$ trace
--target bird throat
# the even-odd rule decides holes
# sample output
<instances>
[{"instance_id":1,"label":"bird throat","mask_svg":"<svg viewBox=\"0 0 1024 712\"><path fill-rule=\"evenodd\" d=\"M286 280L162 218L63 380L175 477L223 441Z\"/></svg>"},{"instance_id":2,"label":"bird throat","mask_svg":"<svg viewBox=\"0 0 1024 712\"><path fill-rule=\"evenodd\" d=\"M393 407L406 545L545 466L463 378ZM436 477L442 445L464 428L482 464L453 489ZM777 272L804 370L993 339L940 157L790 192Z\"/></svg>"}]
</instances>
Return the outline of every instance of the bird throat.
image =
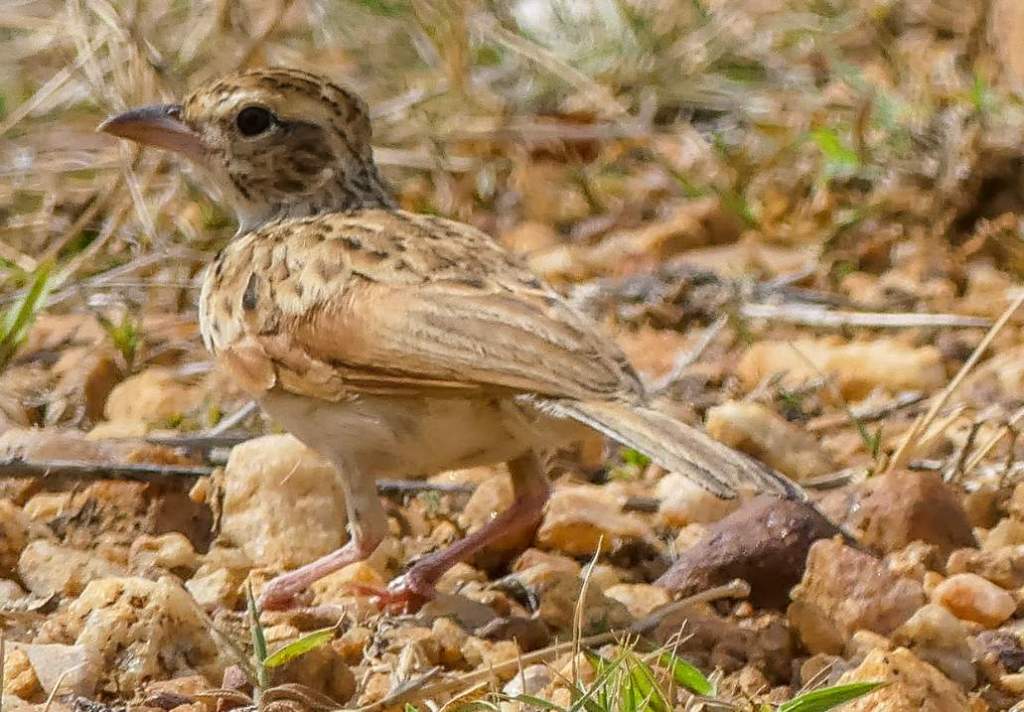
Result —
<instances>
[{"instance_id":1,"label":"bird throat","mask_svg":"<svg viewBox=\"0 0 1024 712\"><path fill-rule=\"evenodd\" d=\"M394 209L398 206L374 162L370 160L356 164L328 166L321 173L321 180L315 182L315 189L295 192L288 184L289 176L276 175L274 185L262 186L258 192L265 199L253 200L255 190L235 184L237 196L234 202L239 222L239 232L244 233L281 220L335 213L343 213L366 209ZM309 176L303 176L304 182L309 182Z\"/></svg>"}]
</instances>

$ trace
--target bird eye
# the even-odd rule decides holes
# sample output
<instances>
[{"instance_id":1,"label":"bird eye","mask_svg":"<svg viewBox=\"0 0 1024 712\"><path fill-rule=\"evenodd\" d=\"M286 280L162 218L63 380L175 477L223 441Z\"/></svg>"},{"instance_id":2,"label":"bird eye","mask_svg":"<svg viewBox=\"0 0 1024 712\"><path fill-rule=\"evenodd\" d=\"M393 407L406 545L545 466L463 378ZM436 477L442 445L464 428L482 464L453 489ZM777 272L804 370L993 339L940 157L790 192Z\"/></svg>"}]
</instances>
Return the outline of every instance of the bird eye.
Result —
<instances>
[{"instance_id":1,"label":"bird eye","mask_svg":"<svg viewBox=\"0 0 1024 712\"><path fill-rule=\"evenodd\" d=\"M266 108L252 106L247 107L240 111L236 118L236 124L240 132L245 136L255 136L268 130L273 122L273 115Z\"/></svg>"}]
</instances>

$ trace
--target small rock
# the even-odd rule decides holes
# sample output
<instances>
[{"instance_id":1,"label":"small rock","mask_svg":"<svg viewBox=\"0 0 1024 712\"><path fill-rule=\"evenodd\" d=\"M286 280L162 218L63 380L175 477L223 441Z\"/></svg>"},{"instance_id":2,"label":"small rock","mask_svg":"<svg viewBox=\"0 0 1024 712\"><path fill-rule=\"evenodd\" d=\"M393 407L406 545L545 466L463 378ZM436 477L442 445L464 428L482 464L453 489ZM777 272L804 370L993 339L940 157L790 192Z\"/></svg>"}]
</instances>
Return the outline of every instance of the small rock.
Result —
<instances>
[{"instance_id":1,"label":"small rock","mask_svg":"<svg viewBox=\"0 0 1024 712\"><path fill-rule=\"evenodd\" d=\"M746 349L737 369L738 374L747 390L752 390L765 379L781 373L785 374L781 385L792 388L823 375L832 378L845 399L857 401L864 398L879 386L892 394L907 390L930 392L942 388L947 378L940 351L932 346L912 347L894 338L877 338L864 342L850 342L840 337L757 342Z\"/></svg>"},{"instance_id":2,"label":"small rock","mask_svg":"<svg viewBox=\"0 0 1024 712\"><path fill-rule=\"evenodd\" d=\"M84 434L78 431L29 428L11 428L0 434L0 458L17 458L29 461L62 460L75 460L94 463L109 461L111 457L111 450L104 444L87 440Z\"/></svg>"},{"instance_id":3,"label":"small rock","mask_svg":"<svg viewBox=\"0 0 1024 712\"><path fill-rule=\"evenodd\" d=\"M19 507L9 500L0 498L0 578L9 576L15 571L22 552L28 542L29 534L32 523L30 517Z\"/></svg>"},{"instance_id":4,"label":"small rock","mask_svg":"<svg viewBox=\"0 0 1024 712\"><path fill-rule=\"evenodd\" d=\"M537 535L537 544L574 556L589 556L599 549L606 553L631 541L654 541L654 535L649 525L638 516L622 512L618 499L600 487L588 485L575 485L556 489L547 506L543 521Z\"/></svg>"},{"instance_id":5,"label":"small rock","mask_svg":"<svg viewBox=\"0 0 1024 712\"><path fill-rule=\"evenodd\" d=\"M839 653L854 631L864 629L885 635L890 634L912 616L926 601L922 586L915 581L897 576L888 571L882 563L870 555L856 550L836 540L819 540L811 546L803 579L792 592L788 615L791 624L810 652Z\"/></svg>"},{"instance_id":6,"label":"small rock","mask_svg":"<svg viewBox=\"0 0 1024 712\"><path fill-rule=\"evenodd\" d=\"M961 621L943 606L928 604L921 608L897 630L893 637L895 643L908 648L920 659L933 665L966 690L973 689L977 681L977 676L973 662L973 654L969 644L967 632Z\"/></svg>"},{"instance_id":7,"label":"small rock","mask_svg":"<svg viewBox=\"0 0 1024 712\"><path fill-rule=\"evenodd\" d=\"M933 570L943 570L942 558L938 547L932 544L927 544L921 541L915 541L903 548L886 555L884 559L885 565L892 573L922 582L927 574Z\"/></svg>"},{"instance_id":8,"label":"small rock","mask_svg":"<svg viewBox=\"0 0 1024 712\"><path fill-rule=\"evenodd\" d=\"M971 524L957 496L936 472L923 473L899 471L871 480L869 493L862 502L859 516L853 524L863 531L862 542L885 553L897 551L918 540L938 546L943 558L956 548L976 546Z\"/></svg>"},{"instance_id":9,"label":"small rock","mask_svg":"<svg viewBox=\"0 0 1024 712\"><path fill-rule=\"evenodd\" d=\"M1004 547L1015 546L1024 544L1024 523L1013 518L1007 517L1000 520L988 533L984 538L982 547L987 550L998 549Z\"/></svg>"},{"instance_id":10,"label":"small rock","mask_svg":"<svg viewBox=\"0 0 1024 712\"><path fill-rule=\"evenodd\" d=\"M1016 603L1009 593L991 582L975 574L963 573L951 576L937 586L932 595L933 601L944 606L959 618L976 622L988 628L995 628L1010 617L1016 609Z\"/></svg>"},{"instance_id":11,"label":"small rock","mask_svg":"<svg viewBox=\"0 0 1024 712\"><path fill-rule=\"evenodd\" d=\"M274 684L292 683L302 685L322 693L338 703L344 703L354 695L356 687L354 674L336 650L331 645L324 645L291 660L273 671L272 680Z\"/></svg>"},{"instance_id":12,"label":"small rock","mask_svg":"<svg viewBox=\"0 0 1024 712\"><path fill-rule=\"evenodd\" d=\"M540 603L535 615L554 631L564 633L571 632L576 609L582 594L583 580L567 572L546 566L542 564L520 572L515 575L532 593ZM595 586L589 585L586 589L586 599L582 605L584 634L628 625L633 619L623 604L607 597Z\"/></svg>"},{"instance_id":13,"label":"small rock","mask_svg":"<svg viewBox=\"0 0 1024 712\"><path fill-rule=\"evenodd\" d=\"M353 586L362 586L374 589L386 589L387 581L383 574L379 571L368 561L359 561L334 572L312 584L311 589L314 595L314 604L319 605L344 603L357 593Z\"/></svg>"},{"instance_id":14,"label":"small rock","mask_svg":"<svg viewBox=\"0 0 1024 712\"><path fill-rule=\"evenodd\" d=\"M290 435L271 435L253 439L233 448L225 468L221 535L226 542L239 547L253 562L278 570L290 569L309 562L341 546L347 541L345 500L335 470L331 465Z\"/></svg>"},{"instance_id":15,"label":"small rock","mask_svg":"<svg viewBox=\"0 0 1024 712\"><path fill-rule=\"evenodd\" d=\"M6 655L3 664L1 679L3 695L13 695L25 700L35 697L42 689L38 679L26 653L22 650L15 648Z\"/></svg>"},{"instance_id":16,"label":"small rock","mask_svg":"<svg viewBox=\"0 0 1024 712\"><path fill-rule=\"evenodd\" d=\"M464 660L462 652L462 648L468 636L464 629L447 617L442 617L433 621L431 628L433 637L438 642L440 663L449 668L455 668L461 665Z\"/></svg>"},{"instance_id":17,"label":"small rock","mask_svg":"<svg viewBox=\"0 0 1024 712\"><path fill-rule=\"evenodd\" d=\"M46 422L50 424L69 419L77 422L82 416L92 423L103 418L106 401L110 394L124 375L113 350L109 348L84 347L80 349L67 349L53 366L53 375L57 377L54 394L47 405Z\"/></svg>"},{"instance_id":18,"label":"small rock","mask_svg":"<svg viewBox=\"0 0 1024 712\"><path fill-rule=\"evenodd\" d=\"M962 573L974 573L1008 590L1024 587L1024 544L990 549L962 549L955 551L950 555L946 565L946 570L950 575Z\"/></svg>"},{"instance_id":19,"label":"small rock","mask_svg":"<svg viewBox=\"0 0 1024 712\"><path fill-rule=\"evenodd\" d=\"M514 500L514 495L510 477L503 468L477 486L461 511L458 518L458 525L469 535L491 521L496 516L510 507ZM475 557L473 563L484 569L492 569L508 561L510 552L518 553L528 546L533 538L533 532L528 530L504 535L490 544L486 550Z\"/></svg>"},{"instance_id":20,"label":"small rock","mask_svg":"<svg viewBox=\"0 0 1024 712\"><path fill-rule=\"evenodd\" d=\"M803 574L808 551L814 541L837 534L837 529L812 508L800 502L763 496L749 501L740 509L708 528L706 534L694 545L682 553L672 566L655 584L686 596L740 577L751 584L751 601L758 606L781 607L788 601L790 588L798 582Z\"/></svg>"},{"instance_id":21,"label":"small rock","mask_svg":"<svg viewBox=\"0 0 1024 712\"><path fill-rule=\"evenodd\" d=\"M190 541L179 532L170 532L156 536L142 535L133 542L129 550L129 569L137 575L152 571L174 572L189 574L197 568L198 557Z\"/></svg>"},{"instance_id":22,"label":"small rock","mask_svg":"<svg viewBox=\"0 0 1024 712\"><path fill-rule=\"evenodd\" d=\"M491 641L471 636L465 640L462 649L463 656L469 665L475 668L481 667L488 668L516 660L522 653L514 641ZM509 669L496 676L500 679L506 680L511 678L515 673L515 669Z\"/></svg>"},{"instance_id":23,"label":"small rock","mask_svg":"<svg viewBox=\"0 0 1024 712\"><path fill-rule=\"evenodd\" d=\"M24 512L35 521L45 523L52 521L63 515L72 498L71 492L41 492L31 497L24 505Z\"/></svg>"},{"instance_id":24,"label":"small rock","mask_svg":"<svg viewBox=\"0 0 1024 712\"><path fill-rule=\"evenodd\" d=\"M215 546L203 558L203 562L192 577L185 583L185 587L201 607L208 608L222 607L231 610L235 609L241 601L242 587L247 578L252 567L252 563L244 553L238 549L219 546Z\"/></svg>"},{"instance_id":25,"label":"small rock","mask_svg":"<svg viewBox=\"0 0 1024 712\"><path fill-rule=\"evenodd\" d=\"M485 604L462 595L445 593L438 591L433 598L420 609L417 618L425 623L430 624L439 619L446 618L455 620L466 629L476 630L489 624L498 617L494 609Z\"/></svg>"},{"instance_id":26,"label":"small rock","mask_svg":"<svg viewBox=\"0 0 1024 712\"><path fill-rule=\"evenodd\" d=\"M652 640L663 643L670 643L677 654L703 670L721 669L726 674L736 672L749 665L761 670L771 680L779 682L788 681L793 674L794 639L783 618L777 613L768 612L747 620L740 621L724 618L708 605L691 605L674 611L662 619L651 635ZM684 631L683 638L679 638L680 631Z\"/></svg>"},{"instance_id":27,"label":"small rock","mask_svg":"<svg viewBox=\"0 0 1024 712\"><path fill-rule=\"evenodd\" d=\"M821 448L819 439L810 433L786 420L773 410L760 403L731 401L709 409L706 420L708 433L724 444L744 452L764 462L776 470L798 481L829 473L837 469L831 457Z\"/></svg>"},{"instance_id":28,"label":"small rock","mask_svg":"<svg viewBox=\"0 0 1024 712\"><path fill-rule=\"evenodd\" d=\"M551 632L548 626L540 619L521 616L509 616L494 619L485 625L472 631L475 636L486 640L506 640L515 642L521 651L528 652L545 647L551 642Z\"/></svg>"},{"instance_id":29,"label":"small rock","mask_svg":"<svg viewBox=\"0 0 1024 712\"><path fill-rule=\"evenodd\" d=\"M855 632L846 643L842 654L849 663L853 666L859 665L872 652L876 650L890 651L895 647L888 637L866 630L862 629Z\"/></svg>"},{"instance_id":30,"label":"small rock","mask_svg":"<svg viewBox=\"0 0 1024 712\"><path fill-rule=\"evenodd\" d=\"M234 661L220 648L187 592L168 576L155 582L139 578L105 578L91 581L80 596L62 613L49 619L43 626L38 637L39 642L53 642L78 645L95 652L101 662L100 689L111 694L130 696L150 681L201 672L209 681L220 681L226 667Z\"/></svg>"},{"instance_id":31,"label":"small rock","mask_svg":"<svg viewBox=\"0 0 1024 712\"><path fill-rule=\"evenodd\" d=\"M579 575L582 569L581 565L574 559L554 552L548 552L533 548L529 548L516 558L511 567L511 572L519 572L530 568L536 565L543 564L556 569L562 570L574 575Z\"/></svg>"},{"instance_id":32,"label":"small rock","mask_svg":"<svg viewBox=\"0 0 1024 712\"><path fill-rule=\"evenodd\" d=\"M671 597L665 589L658 586L643 584L627 584L623 583L610 586L604 589L605 596L622 603L633 617L639 619L646 616L659 607L671 601Z\"/></svg>"},{"instance_id":33,"label":"small rock","mask_svg":"<svg viewBox=\"0 0 1024 712\"><path fill-rule=\"evenodd\" d=\"M59 684L58 694L73 693L79 695L91 696L94 692L100 672L100 661L94 650L82 645L38 644L13 643L15 649L24 652L28 659L43 691L47 695L52 695Z\"/></svg>"},{"instance_id":34,"label":"small rock","mask_svg":"<svg viewBox=\"0 0 1024 712\"><path fill-rule=\"evenodd\" d=\"M971 640L972 649L979 668L990 681L995 682L1003 675L1024 672L1024 636L1017 632L1004 628L997 630L987 630L980 633Z\"/></svg>"},{"instance_id":35,"label":"small rock","mask_svg":"<svg viewBox=\"0 0 1024 712\"><path fill-rule=\"evenodd\" d=\"M669 473L660 479L655 487L654 496L659 500L658 517L658 524L665 528L678 529L695 523L700 524L717 522L738 508L741 504L738 499L723 499L715 496L680 473Z\"/></svg>"},{"instance_id":36,"label":"small rock","mask_svg":"<svg viewBox=\"0 0 1024 712\"><path fill-rule=\"evenodd\" d=\"M40 539L32 542L24 549L18 563L18 571L21 580L34 595L41 596L60 594L66 596L75 596L82 592L90 581L98 578L125 575L124 567L92 552L87 552Z\"/></svg>"},{"instance_id":37,"label":"small rock","mask_svg":"<svg viewBox=\"0 0 1024 712\"><path fill-rule=\"evenodd\" d=\"M836 684L838 679L849 667L848 663L841 657L822 653L818 653L805 660L800 667L800 683L802 687L812 689L821 686L830 686Z\"/></svg>"},{"instance_id":38,"label":"small rock","mask_svg":"<svg viewBox=\"0 0 1024 712\"><path fill-rule=\"evenodd\" d=\"M1007 513L1012 517L1019 521L1024 522L1024 481L1016 485L1006 505Z\"/></svg>"},{"instance_id":39,"label":"small rock","mask_svg":"<svg viewBox=\"0 0 1024 712\"><path fill-rule=\"evenodd\" d=\"M858 667L845 673L840 679L841 684L860 682L885 682L889 684L844 705L843 712L901 712L905 710L926 710L930 712L966 712L973 709L963 691L933 666L921 660L905 648L897 648L891 651L873 650Z\"/></svg>"},{"instance_id":40,"label":"small rock","mask_svg":"<svg viewBox=\"0 0 1024 712\"><path fill-rule=\"evenodd\" d=\"M184 383L169 368L153 367L126 379L113 388L106 400L104 411L107 420L118 422L140 422L148 424L161 424L190 412L200 405L205 395L202 388Z\"/></svg>"},{"instance_id":41,"label":"small rock","mask_svg":"<svg viewBox=\"0 0 1024 712\"><path fill-rule=\"evenodd\" d=\"M546 665L537 664L525 667L514 676L502 689L503 694L512 697L525 694L535 696L552 682L552 675Z\"/></svg>"}]
</instances>

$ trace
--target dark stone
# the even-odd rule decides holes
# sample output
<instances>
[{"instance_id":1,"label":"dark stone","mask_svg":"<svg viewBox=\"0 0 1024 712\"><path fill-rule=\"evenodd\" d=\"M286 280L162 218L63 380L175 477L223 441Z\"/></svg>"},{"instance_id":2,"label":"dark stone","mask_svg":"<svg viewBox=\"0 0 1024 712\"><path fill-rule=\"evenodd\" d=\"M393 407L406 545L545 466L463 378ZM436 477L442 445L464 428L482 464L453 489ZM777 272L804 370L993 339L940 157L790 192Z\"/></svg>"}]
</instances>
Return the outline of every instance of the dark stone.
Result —
<instances>
[{"instance_id":1,"label":"dark stone","mask_svg":"<svg viewBox=\"0 0 1024 712\"><path fill-rule=\"evenodd\" d=\"M751 585L751 603L759 607L783 608L789 603L789 591L803 576L808 550L814 541L841 533L836 527L806 503L763 496L751 500L739 509L711 526L705 536L680 556L655 584L686 596L740 578Z\"/></svg>"}]
</instances>

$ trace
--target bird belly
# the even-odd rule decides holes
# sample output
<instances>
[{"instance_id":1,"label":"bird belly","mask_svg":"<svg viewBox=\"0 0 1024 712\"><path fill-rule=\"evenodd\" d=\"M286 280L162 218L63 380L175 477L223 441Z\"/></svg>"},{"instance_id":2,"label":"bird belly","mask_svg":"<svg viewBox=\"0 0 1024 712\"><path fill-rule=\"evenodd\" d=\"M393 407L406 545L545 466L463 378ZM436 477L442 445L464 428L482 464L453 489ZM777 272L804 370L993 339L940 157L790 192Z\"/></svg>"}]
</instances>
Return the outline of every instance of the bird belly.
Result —
<instances>
[{"instance_id":1,"label":"bird belly","mask_svg":"<svg viewBox=\"0 0 1024 712\"><path fill-rule=\"evenodd\" d=\"M548 417L511 399L406 397L363 395L349 400L334 402L293 395L275 387L260 400L267 413L296 437L343 469L351 466L374 478L421 474L427 475L442 471L507 461L533 448L562 444L573 429L550 427Z\"/></svg>"}]
</instances>

